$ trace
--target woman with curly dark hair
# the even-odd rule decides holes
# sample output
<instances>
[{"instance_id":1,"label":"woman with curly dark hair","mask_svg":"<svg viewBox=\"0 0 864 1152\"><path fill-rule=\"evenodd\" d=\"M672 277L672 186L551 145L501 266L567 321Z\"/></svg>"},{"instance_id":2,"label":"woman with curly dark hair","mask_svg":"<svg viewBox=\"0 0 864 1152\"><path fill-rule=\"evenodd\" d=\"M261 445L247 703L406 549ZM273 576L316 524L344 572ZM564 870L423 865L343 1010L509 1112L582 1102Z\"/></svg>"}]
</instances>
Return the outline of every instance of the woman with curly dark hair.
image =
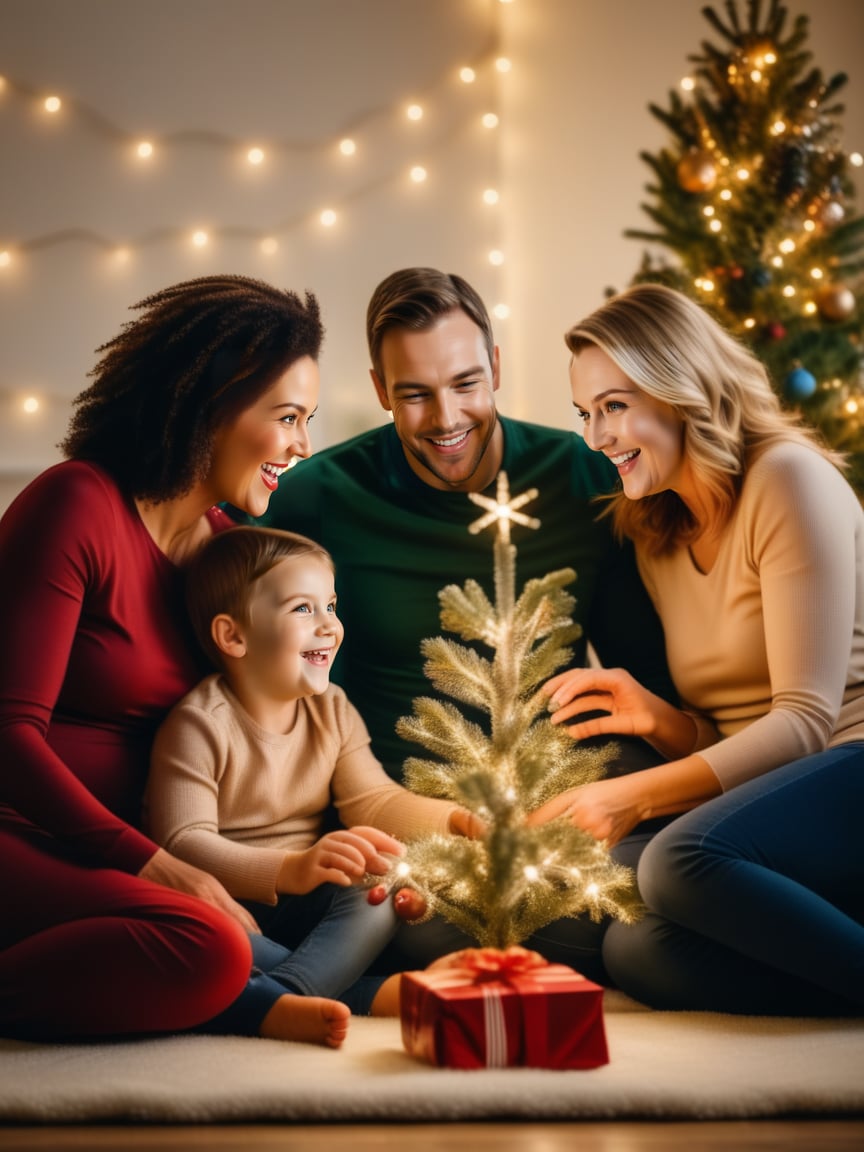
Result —
<instances>
[{"instance_id":1,"label":"woman with curly dark hair","mask_svg":"<svg viewBox=\"0 0 864 1152\"><path fill-rule=\"evenodd\" d=\"M0 1033L33 1040L174 1031L199 1027L338 1045L346 1032L348 1009L335 1001L290 996L253 965L255 922L212 877L172 857L139 831L139 815L152 735L167 711L202 676L201 660L183 609L183 563L213 532L232 523L217 505L226 501L255 517L264 513L282 471L311 452L307 426L318 404L318 359L323 333L317 301L245 277L224 275L169 286L134 306L140 314L104 347L91 384L80 396L62 449L67 459L44 472L21 493L0 522L0 615L6 650L0 673L0 860L5 881L0 890Z\"/></svg>"}]
</instances>

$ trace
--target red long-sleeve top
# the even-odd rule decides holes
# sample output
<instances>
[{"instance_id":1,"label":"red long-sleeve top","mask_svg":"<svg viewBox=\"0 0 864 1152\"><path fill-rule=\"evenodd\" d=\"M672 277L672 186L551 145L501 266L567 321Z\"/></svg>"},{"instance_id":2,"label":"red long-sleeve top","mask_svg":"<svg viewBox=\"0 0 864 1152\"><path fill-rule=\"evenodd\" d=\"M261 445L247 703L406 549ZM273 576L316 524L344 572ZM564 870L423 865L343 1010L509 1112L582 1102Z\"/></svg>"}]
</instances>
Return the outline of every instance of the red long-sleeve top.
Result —
<instances>
[{"instance_id":1,"label":"red long-sleeve top","mask_svg":"<svg viewBox=\"0 0 864 1152\"><path fill-rule=\"evenodd\" d=\"M200 678L203 670L183 606L182 572L159 550L142 523L133 502L122 495L109 475L93 464L69 460L46 471L20 494L0 523L0 823L23 819L84 851L95 862L136 873L157 849L137 828L152 736L168 709Z\"/></svg>"}]
</instances>

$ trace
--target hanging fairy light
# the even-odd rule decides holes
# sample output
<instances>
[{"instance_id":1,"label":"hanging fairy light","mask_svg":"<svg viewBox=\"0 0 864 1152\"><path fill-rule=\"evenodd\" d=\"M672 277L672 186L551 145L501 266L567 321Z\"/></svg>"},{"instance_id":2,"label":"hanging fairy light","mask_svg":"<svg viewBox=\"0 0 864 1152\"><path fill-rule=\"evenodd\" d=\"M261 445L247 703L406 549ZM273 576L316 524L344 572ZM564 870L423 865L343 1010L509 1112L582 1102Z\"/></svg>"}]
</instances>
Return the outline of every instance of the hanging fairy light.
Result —
<instances>
[{"instance_id":1,"label":"hanging fairy light","mask_svg":"<svg viewBox=\"0 0 864 1152\"><path fill-rule=\"evenodd\" d=\"M54 93L44 96L0 76L0 91L14 93L26 99L37 99L44 111L53 114L65 111L64 128L74 121L80 128L100 134L113 143L119 142L137 162L146 163L161 154L160 171L164 171L174 152L188 144L198 147L242 149L240 154L251 168L265 170L274 151L308 150L307 142L275 141L266 147L234 140L216 133L193 129L144 137L126 133L99 110L90 108L81 100L67 100ZM194 248L204 248L222 234L239 236L246 232L262 253L272 252L278 236L263 230L256 236L253 230L215 224L190 235L185 228L155 228L135 241L136 246L168 242L190 244ZM33 252L73 240L95 244L113 254L122 246L110 236L101 236L90 227L57 227L42 236L31 236L20 246L23 252ZM489 99L479 82L483 69L488 78L493 71L500 73L512 67L509 59L490 53L482 60L462 64L457 71L466 91L473 88L482 102ZM418 124L427 119L434 93L426 92L422 97L404 103L400 100L396 106L409 123ZM357 156L360 145L359 135L351 134L328 142L345 159ZM470 111L470 117L487 129L498 127L498 113L487 106ZM422 162L408 166L409 180L414 186L428 183L430 167ZM335 226L338 204L318 213L318 221L325 229ZM286 231L300 225L314 214L299 212L285 226ZM497 190L485 189L484 203L497 203ZM381 113L377 110L370 113L359 127L369 126ZM0 269L11 264L10 248L0 260ZM368 181L371 189L382 180L378 170ZM363 194L363 189L351 188L345 196L351 199ZM446 94L444 77L436 85ZM325 145L319 145L317 150L323 153Z\"/></svg>"}]
</instances>

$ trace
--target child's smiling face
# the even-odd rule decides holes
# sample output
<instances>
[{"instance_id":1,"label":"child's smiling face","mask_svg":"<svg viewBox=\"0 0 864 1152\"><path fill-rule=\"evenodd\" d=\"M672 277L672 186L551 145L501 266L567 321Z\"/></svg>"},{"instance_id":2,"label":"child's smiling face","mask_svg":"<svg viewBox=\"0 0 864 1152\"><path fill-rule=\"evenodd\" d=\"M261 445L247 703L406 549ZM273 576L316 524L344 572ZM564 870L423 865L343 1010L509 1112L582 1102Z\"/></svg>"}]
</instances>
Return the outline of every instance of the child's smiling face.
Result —
<instances>
[{"instance_id":1,"label":"child's smiling face","mask_svg":"<svg viewBox=\"0 0 864 1152\"><path fill-rule=\"evenodd\" d=\"M244 627L245 649L244 667L247 684L254 679L256 690L275 701L284 701L323 693L328 686L331 667L345 631L336 613L336 600L333 571L325 559L312 555L303 555L282 560L256 581L249 603L249 623Z\"/></svg>"}]
</instances>

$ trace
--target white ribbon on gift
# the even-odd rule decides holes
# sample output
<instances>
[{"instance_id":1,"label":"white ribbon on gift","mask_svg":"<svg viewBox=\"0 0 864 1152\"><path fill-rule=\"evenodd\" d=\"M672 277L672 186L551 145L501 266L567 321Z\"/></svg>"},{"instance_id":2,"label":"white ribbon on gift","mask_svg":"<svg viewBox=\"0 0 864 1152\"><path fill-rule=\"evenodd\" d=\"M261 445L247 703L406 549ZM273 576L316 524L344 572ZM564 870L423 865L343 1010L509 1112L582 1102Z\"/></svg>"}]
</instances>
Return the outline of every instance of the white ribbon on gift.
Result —
<instances>
[{"instance_id":1,"label":"white ribbon on gift","mask_svg":"<svg viewBox=\"0 0 864 1152\"><path fill-rule=\"evenodd\" d=\"M486 1067L506 1067L508 1062L506 1023L500 990L486 985L482 985L484 1001L484 1022Z\"/></svg>"}]
</instances>

